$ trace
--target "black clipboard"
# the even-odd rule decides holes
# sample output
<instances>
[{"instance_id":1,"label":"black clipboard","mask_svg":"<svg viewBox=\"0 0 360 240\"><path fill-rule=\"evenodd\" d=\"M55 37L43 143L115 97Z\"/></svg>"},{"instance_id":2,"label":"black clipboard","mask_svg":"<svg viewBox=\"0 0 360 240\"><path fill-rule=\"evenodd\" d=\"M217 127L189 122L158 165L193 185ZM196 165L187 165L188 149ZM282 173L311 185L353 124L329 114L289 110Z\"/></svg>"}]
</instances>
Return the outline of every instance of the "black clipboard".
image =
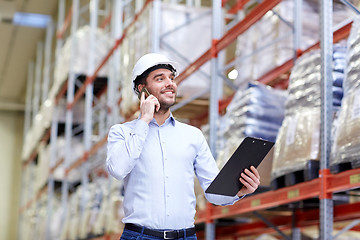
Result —
<instances>
[{"instance_id":1,"label":"black clipboard","mask_svg":"<svg viewBox=\"0 0 360 240\"><path fill-rule=\"evenodd\" d=\"M243 184L239 181L240 175L246 168L248 169L253 165L256 169L258 166L272 148L274 143L266 140L250 137L246 137L239 146L234 153L227 162L213 181L206 190L205 192L215 194L230 196L235 196L240 189L242 188Z\"/></svg>"}]
</instances>

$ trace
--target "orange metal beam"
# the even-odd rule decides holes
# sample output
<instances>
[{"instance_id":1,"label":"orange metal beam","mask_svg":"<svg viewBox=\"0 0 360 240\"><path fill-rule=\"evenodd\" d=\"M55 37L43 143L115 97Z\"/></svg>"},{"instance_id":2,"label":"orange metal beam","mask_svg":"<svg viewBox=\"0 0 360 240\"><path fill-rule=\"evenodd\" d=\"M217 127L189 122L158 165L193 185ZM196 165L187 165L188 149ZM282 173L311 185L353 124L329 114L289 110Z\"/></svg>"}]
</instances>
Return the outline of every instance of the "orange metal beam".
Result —
<instances>
[{"instance_id":1,"label":"orange metal beam","mask_svg":"<svg viewBox=\"0 0 360 240\"><path fill-rule=\"evenodd\" d=\"M358 169L354 169L335 174L330 175L328 184L327 193L336 192L347 190L354 188L359 188L360 186L360 168L356 168Z\"/></svg>"},{"instance_id":2,"label":"orange metal beam","mask_svg":"<svg viewBox=\"0 0 360 240\"><path fill-rule=\"evenodd\" d=\"M54 167L50 168L49 174L53 174L57 167L58 167L64 162L64 158L61 158L55 165Z\"/></svg>"},{"instance_id":3,"label":"orange metal beam","mask_svg":"<svg viewBox=\"0 0 360 240\"><path fill-rule=\"evenodd\" d=\"M282 1L280 0L264 0L263 2L259 4L241 21L228 31L223 36L216 45L217 50L218 52L222 50L231 44L239 35L243 33L251 26L263 17L267 12L273 8Z\"/></svg>"},{"instance_id":4,"label":"orange metal beam","mask_svg":"<svg viewBox=\"0 0 360 240\"><path fill-rule=\"evenodd\" d=\"M69 26L72 18L72 9L73 11L72 7L71 7L67 15L63 25L61 29L57 32L56 36L59 40L59 38L63 38L63 37L65 33L65 32Z\"/></svg>"},{"instance_id":5,"label":"orange metal beam","mask_svg":"<svg viewBox=\"0 0 360 240\"><path fill-rule=\"evenodd\" d=\"M216 219L229 217L248 212L250 212L273 207L314 197L319 197L322 193L324 191L329 194L334 192L347 190L354 188L360 188L360 168L346 171L336 174L322 174L320 178L294 185L294 186L282 188L274 191L271 191L246 197L237 203L231 206L219 206L207 205L211 210L212 214L211 219ZM208 219L205 211L197 211L196 224L204 222ZM323 177L327 179L327 184L321 188L320 184ZM354 211L352 209L348 211Z\"/></svg>"},{"instance_id":6,"label":"orange metal beam","mask_svg":"<svg viewBox=\"0 0 360 240\"><path fill-rule=\"evenodd\" d=\"M111 20L112 14L110 13L105 19L103 22L100 27L103 28L104 28L109 24Z\"/></svg>"},{"instance_id":7,"label":"orange metal beam","mask_svg":"<svg viewBox=\"0 0 360 240\"><path fill-rule=\"evenodd\" d=\"M151 0L147 0L142 8L134 17L133 21L124 29L122 37L119 39L117 39L114 45L110 50L103 60L102 60L100 64L96 69L94 73L90 76L87 76L85 83L79 88L74 97L74 99L72 103L68 104L67 109L71 109L76 102L82 97L85 92L86 88L87 85L93 83L97 75L100 70L107 62L114 52L123 41L125 37L127 34L128 29L135 24L139 17L144 11L149 3L153 1Z\"/></svg>"},{"instance_id":8,"label":"orange metal beam","mask_svg":"<svg viewBox=\"0 0 360 240\"><path fill-rule=\"evenodd\" d=\"M264 84L270 85L273 84L273 81L282 74L285 74L290 71L294 64L293 59L290 59L280 66L275 68L272 70L266 73L261 77L256 81L258 81ZM350 33L352 22L351 22L334 32L333 37L333 42L335 43L348 37ZM303 54L320 48L320 42L317 42L300 53Z\"/></svg>"},{"instance_id":9,"label":"orange metal beam","mask_svg":"<svg viewBox=\"0 0 360 240\"><path fill-rule=\"evenodd\" d=\"M319 178L306 182L300 183L293 186L280 189L250 196L248 196L235 204L230 206L209 206L214 209L212 211L212 219L216 219L229 217L240 214L253 211L274 207L292 202L298 201L318 196L320 188L319 187L320 180ZM206 220L198 217L196 223L200 223ZM203 216L201 213L199 216Z\"/></svg>"},{"instance_id":10,"label":"orange metal beam","mask_svg":"<svg viewBox=\"0 0 360 240\"><path fill-rule=\"evenodd\" d=\"M319 179L314 179L314 180L297 184L293 186L263 193L247 197L243 199L237 204L231 206L221 207L214 207L213 214L213 219L221 218L230 216L234 214L238 214L274 207L292 202L298 201L319 196Z\"/></svg>"},{"instance_id":11,"label":"orange metal beam","mask_svg":"<svg viewBox=\"0 0 360 240\"><path fill-rule=\"evenodd\" d=\"M63 84L58 94L56 95L55 100L55 104L57 105L60 99L63 97L67 90L67 81L69 80L66 80Z\"/></svg>"},{"instance_id":12,"label":"orange metal beam","mask_svg":"<svg viewBox=\"0 0 360 240\"><path fill-rule=\"evenodd\" d=\"M84 162L88 160L88 158L97 152L99 148L101 148L107 141L107 133L102 139L92 146L92 148L88 151L90 152L85 152L83 156L79 158L74 162L70 165L68 169L66 169L66 175L72 170L78 167Z\"/></svg>"},{"instance_id":13,"label":"orange metal beam","mask_svg":"<svg viewBox=\"0 0 360 240\"><path fill-rule=\"evenodd\" d=\"M227 32L215 45L216 46L210 46L214 48L217 54L219 52L228 46L241 34L247 30L250 26L256 22L268 11L278 4L282 0L265 0L254 8L246 17ZM212 51L210 47L209 49L205 53L201 55L198 59L187 67L175 80L177 84L179 84L188 77L195 72L204 64L211 59L212 55L211 56Z\"/></svg>"},{"instance_id":14,"label":"orange metal beam","mask_svg":"<svg viewBox=\"0 0 360 240\"><path fill-rule=\"evenodd\" d=\"M22 163L22 168L24 168L33 161L34 161L34 160L38 153L37 150L38 149L34 149L30 156L26 161ZM42 138L40 141L41 142L45 142L49 140L51 131L50 132L50 128L48 129L47 129Z\"/></svg>"},{"instance_id":15,"label":"orange metal beam","mask_svg":"<svg viewBox=\"0 0 360 240\"><path fill-rule=\"evenodd\" d=\"M271 228L261 221L256 221L256 222L245 224L237 224L236 226L222 227L217 227L216 232L216 239L234 236L238 237L242 237L266 233L271 233L275 231L275 230ZM360 211L354 211L354 209L360 209L360 203L353 203L351 204L347 204L339 205L334 207L334 221L337 222L347 220L351 220L360 218ZM301 227L305 227L317 225L319 224L319 209L313 209L311 210L300 210L296 211L295 216L296 222L296 226ZM292 216L280 216L267 219L273 224L279 227L280 230L288 230L292 228Z\"/></svg>"},{"instance_id":16,"label":"orange metal beam","mask_svg":"<svg viewBox=\"0 0 360 240\"><path fill-rule=\"evenodd\" d=\"M231 14L236 14L239 10L243 9L244 5L250 1L248 0L237 0L236 4L231 8L229 9L228 13Z\"/></svg>"}]
</instances>

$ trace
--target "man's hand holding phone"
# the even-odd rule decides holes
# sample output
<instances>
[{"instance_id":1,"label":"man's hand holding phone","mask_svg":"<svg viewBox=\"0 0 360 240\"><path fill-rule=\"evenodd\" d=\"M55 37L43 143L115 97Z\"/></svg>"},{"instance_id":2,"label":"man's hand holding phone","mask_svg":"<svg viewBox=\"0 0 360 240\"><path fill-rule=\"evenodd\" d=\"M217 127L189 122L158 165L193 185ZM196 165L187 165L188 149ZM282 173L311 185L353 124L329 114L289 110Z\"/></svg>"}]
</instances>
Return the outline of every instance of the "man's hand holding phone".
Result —
<instances>
[{"instance_id":1,"label":"man's hand holding phone","mask_svg":"<svg viewBox=\"0 0 360 240\"><path fill-rule=\"evenodd\" d=\"M144 86L143 88L139 95L140 95L140 112L141 116L140 118L149 124L150 122L154 117L154 115L155 111L159 111L160 107L160 104L157 98L150 94Z\"/></svg>"}]
</instances>

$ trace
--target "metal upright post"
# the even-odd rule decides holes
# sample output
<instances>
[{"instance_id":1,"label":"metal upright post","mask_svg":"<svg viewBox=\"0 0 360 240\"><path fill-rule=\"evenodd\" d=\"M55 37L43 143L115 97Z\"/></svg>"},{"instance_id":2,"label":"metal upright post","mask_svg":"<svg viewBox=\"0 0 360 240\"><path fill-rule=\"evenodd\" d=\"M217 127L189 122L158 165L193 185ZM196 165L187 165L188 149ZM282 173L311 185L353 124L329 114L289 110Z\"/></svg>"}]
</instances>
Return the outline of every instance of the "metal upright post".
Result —
<instances>
[{"instance_id":1,"label":"metal upright post","mask_svg":"<svg viewBox=\"0 0 360 240\"><path fill-rule=\"evenodd\" d=\"M333 222L333 203L331 194L326 194L327 182L327 176L329 173L329 162L331 143L332 104L332 57L333 51L332 12L333 10L332 5L332 1L324 0L320 0L320 22L321 30L320 34L321 56L321 115L320 142L321 150L320 163L321 183L320 206L320 239L327 240L332 240Z\"/></svg>"},{"instance_id":2,"label":"metal upright post","mask_svg":"<svg viewBox=\"0 0 360 240\"><path fill-rule=\"evenodd\" d=\"M302 18L303 4L303 0L294 0L294 6L293 13L294 17L293 32L294 55L294 61L296 60L298 56L298 52L301 48L302 27ZM291 239L296 240L301 239L301 233L300 229L296 224L295 217L296 219L296 213L293 209L292 214L293 222L292 226L292 230Z\"/></svg>"},{"instance_id":3,"label":"metal upright post","mask_svg":"<svg viewBox=\"0 0 360 240\"><path fill-rule=\"evenodd\" d=\"M57 146L58 124L58 106L54 106L54 110L53 111L51 128L50 145L50 155L48 185L48 195L47 210L46 215L47 213L46 230L45 238L46 240L50 240L52 239L51 234L51 227L50 223L52 222L52 212L53 208L54 190L54 178L52 170L55 167L57 159Z\"/></svg>"},{"instance_id":4,"label":"metal upright post","mask_svg":"<svg viewBox=\"0 0 360 240\"><path fill-rule=\"evenodd\" d=\"M32 94L34 75L34 62L32 61L30 61L28 65L27 85L26 96L25 115L24 126L23 143L25 143L26 134L30 128L31 124L31 104Z\"/></svg>"},{"instance_id":5,"label":"metal upright post","mask_svg":"<svg viewBox=\"0 0 360 240\"><path fill-rule=\"evenodd\" d=\"M23 140L23 144L25 144L26 136L26 135L30 128L31 124L31 105L32 93L34 74L34 62L30 61L28 65L27 82L26 96L25 115L24 123ZM24 206L26 202L25 199L25 195L24 190L25 192L26 188L24 188L25 180L25 174L24 171L21 175L21 179L20 200L20 207ZM18 239L22 239L22 228L23 222L24 216L23 218L24 213L20 213L19 218Z\"/></svg>"},{"instance_id":6,"label":"metal upright post","mask_svg":"<svg viewBox=\"0 0 360 240\"><path fill-rule=\"evenodd\" d=\"M84 158L85 162L81 165L82 179L81 178L82 190L80 208L80 216L81 222L86 221L82 218L84 217L84 212L86 208L88 199L87 198L88 184L89 180L88 173L88 164L87 160L88 154L91 148L92 126L92 116L93 112L92 108L93 98L93 84L92 82L86 85L85 104L84 132L84 144L85 156ZM90 0L90 27L89 46L88 67L87 72L87 76L91 76L95 71L95 59L96 39L96 35L98 12L98 0ZM85 235L81 237L86 237Z\"/></svg>"},{"instance_id":7,"label":"metal upright post","mask_svg":"<svg viewBox=\"0 0 360 240\"><path fill-rule=\"evenodd\" d=\"M293 37L294 43L294 54L296 60L297 55L297 51L301 49L301 45L302 29L302 20L303 0L294 0L294 7L293 12L294 16L293 33L294 39Z\"/></svg>"},{"instance_id":8,"label":"metal upright post","mask_svg":"<svg viewBox=\"0 0 360 240\"><path fill-rule=\"evenodd\" d=\"M63 25L65 17L65 0L59 0L58 5L58 16L57 27L57 31L60 31ZM62 47L63 43L63 39L61 38L57 38L56 42L55 59L55 64L57 64L58 58L59 54L60 56L60 51Z\"/></svg>"},{"instance_id":9,"label":"metal upright post","mask_svg":"<svg viewBox=\"0 0 360 240\"><path fill-rule=\"evenodd\" d=\"M40 92L41 78L42 60L43 48L43 44L42 42L38 42L37 47L36 63L35 70L35 82L34 86L33 103L33 118L34 120L37 114L38 114L40 106Z\"/></svg>"},{"instance_id":10,"label":"metal upright post","mask_svg":"<svg viewBox=\"0 0 360 240\"><path fill-rule=\"evenodd\" d=\"M153 28L151 38L151 51L154 52L159 52L160 48L160 35L161 15L161 0L154 0L153 2L152 25Z\"/></svg>"},{"instance_id":11,"label":"metal upright post","mask_svg":"<svg viewBox=\"0 0 360 240\"><path fill-rule=\"evenodd\" d=\"M193 7L194 5L194 0L186 0L186 6L189 7Z\"/></svg>"},{"instance_id":12,"label":"metal upright post","mask_svg":"<svg viewBox=\"0 0 360 240\"><path fill-rule=\"evenodd\" d=\"M222 94L222 79L218 75L219 64L218 53L216 49L216 43L221 36L221 20L222 16L221 11L222 11L221 0L213 0L212 5L212 44L211 73L210 96L209 114L210 134L209 142L210 148L215 159L217 156L216 149L217 135L216 137L217 128L218 114L219 108L218 103ZM211 221L206 223L206 239L211 240L215 239L215 225L213 221Z\"/></svg>"},{"instance_id":13,"label":"metal upright post","mask_svg":"<svg viewBox=\"0 0 360 240\"><path fill-rule=\"evenodd\" d=\"M43 73L42 92L42 102L43 102L47 99L48 95L50 79L50 74L51 56L52 44L52 40L54 29L53 23L51 20L48 24L46 32L45 44L44 49L44 64Z\"/></svg>"},{"instance_id":14,"label":"metal upright post","mask_svg":"<svg viewBox=\"0 0 360 240\"><path fill-rule=\"evenodd\" d=\"M51 226L53 209L54 191L54 179L52 170L54 166L55 167L57 159L57 151L58 119L58 107L56 103L54 103L53 106L54 107L51 126L50 145L49 173L48 182L48 193L46 217L47 217L46 225L45 240L52 240L51 233ZM56 30L60 30L62 28L65 16L65 0L60 0L58 3L58 18ZM54 31L54 24L52 21L49 27L48 25L45 52L51 51L51 43L48 43L50 37L47 36L52 36ZM50 80L50 69L51 55L46 53L45 54L45 62L50 63L47 65L48 69L44 70L44 79L47 78ZM58 58L62 45L62 41L61 37L56 39L55 60L55 64L59 63L58 62Z\"/></svg>"},{"instance_id":15,"label":"metal upright post","mask_svg":"<svg viewBox=\"0 0 360 240\"><path fill-rule=\"evenodd\" d=\"M117 114L118 110L117 103L116 94L120 80L119 76L120 68L121 57L120 48L117 48L112 55L110 64L111 64L109 76L108 80L107 97L107 106L111 110L107 112L107 129L109 129L112 125L116 123L117 119ZM123 1L113 0L113 7L111 27L111 32L113 39L120 39L123 33L123 11L124 7L123 5Z\"/></svg>"},{"instance_id":16,"label":"metal upright post","mask_svg":"<svg viewBox=\"0 0 360 240\"><path fill-rule=\"evenodd\" d=\"M63 230L65 221L67 217L68 197L68 192L69 186L67 172L72 156L72 136L73 114L73 110L70 106L73 102L74 98L75 80L74 63L75 53L75 49L77 45L76 32L78 27L79 11L79 0L73 0L72 5L72 12L71 35L71 49L69 65L69 76L67 84L67 105L65 127L65 150L64 167L65 171L64 178L62 182L62 195L61 199L62 211L63 211L61 225L61 230Z\"/></svg>"}]
</instances>

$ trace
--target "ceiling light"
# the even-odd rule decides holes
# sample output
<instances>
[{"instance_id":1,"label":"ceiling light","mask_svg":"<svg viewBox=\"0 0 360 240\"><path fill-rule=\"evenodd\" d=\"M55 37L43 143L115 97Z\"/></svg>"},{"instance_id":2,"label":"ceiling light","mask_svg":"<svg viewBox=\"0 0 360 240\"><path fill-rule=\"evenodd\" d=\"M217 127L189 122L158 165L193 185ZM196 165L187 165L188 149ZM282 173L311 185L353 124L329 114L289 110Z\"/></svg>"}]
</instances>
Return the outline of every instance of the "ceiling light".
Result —
<instances>
[{"instance_id":1,"label":"ceiling light","mask_svg":"<svg viewBox=\"0 0 360 240\"><path fill-rule=\"evenodd\" d=\"M236 79L238 75L238 71L235 69L234 69L228 73L228 78L234 80Z\"/></svg>"},{"instance_id":2,"label":"ceiling light","mask_svg":"<svg viewBox=\"0 0 360 240\"><path fill-rule=\"evenodd\" d=\"M15 12L13 17L12 21L14 25L30 27L37 28L46 28L48 24L51 20L51 17L48 15L31 13L17 12Z\"/></svg>"}]
</instances>

